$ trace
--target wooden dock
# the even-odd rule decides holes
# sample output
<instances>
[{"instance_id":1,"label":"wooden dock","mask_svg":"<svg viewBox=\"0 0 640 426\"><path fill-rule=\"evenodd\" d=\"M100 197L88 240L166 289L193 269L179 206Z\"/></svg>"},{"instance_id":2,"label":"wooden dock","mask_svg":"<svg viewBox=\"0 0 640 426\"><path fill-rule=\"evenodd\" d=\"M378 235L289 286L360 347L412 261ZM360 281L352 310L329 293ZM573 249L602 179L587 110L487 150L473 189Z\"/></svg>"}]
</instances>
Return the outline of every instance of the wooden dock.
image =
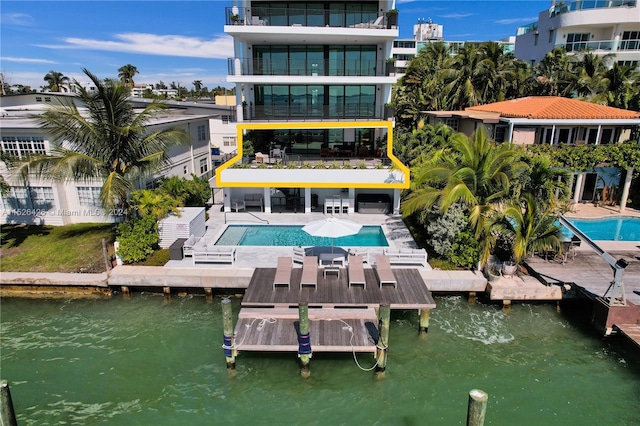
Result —
<instances>
[{"instance_id":1,"label":"wooden dock","mask_svg":"<svg viewBox=\"0 0 640 426\"><path fill-rule=\"evenodd\" d=\"M378 321L376 309L385 302L393 309L414 309L422 311L433 309L436 305L418 269L392 269L398 285L380 287L376 273L370 268L364 268L366 285L349 287L346 269L341 269L339 276L332 274L325 277L321 268L318 272L318 282L317 289L310 287L300 288L302 268L292 268L290 288L282 287L273 288L276 268L256 268L242 301L235 332L235 346L240 351L261 351L298 352L298 344L296 327L298 320L298 305L302 302L308 303L311 345L314 352L375 352L378 330Z\"/></svg>"},{"instance_id":2,"label":"wooden dock","mask_svg":"<svg viewBox=\"0 0 640 426\"><path fill-rule=\"evenodd\" d=\"M640 348L640 324L616 324L616 328L639 348Z\"/></svg>"}]
</instances>

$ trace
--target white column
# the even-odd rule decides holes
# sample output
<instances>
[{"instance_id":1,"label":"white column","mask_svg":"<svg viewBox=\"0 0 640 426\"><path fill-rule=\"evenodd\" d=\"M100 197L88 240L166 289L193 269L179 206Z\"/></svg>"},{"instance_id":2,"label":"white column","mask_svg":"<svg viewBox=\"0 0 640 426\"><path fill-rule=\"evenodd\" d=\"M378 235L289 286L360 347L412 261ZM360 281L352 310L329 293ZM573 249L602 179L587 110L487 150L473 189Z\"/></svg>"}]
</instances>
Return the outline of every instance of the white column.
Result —
<instances>
[{"instance_id":1,"label":"white column","mask_svg":"<svg viewBox=\"0 0 640 426\"><path fill-rule=\"evenodd\" d=\"M600 141L601 135L602 125L598 125L597 136L596 135L596 140L595 144L598 145L600 145Z\"/></svg>"},{"instance_id":2,"label":"white column","mask_svg":"<svg viewBox=\"0 0 640 426\"><path fill-rule=\"evenodd\" d=\"M396 215L400 214L400 189L394 189L393 198L393 214Z\"/></svg>"},{"instance_id":3,"label":"white column","mask_svg":"<svg viewBox=\"0 0 640 426\"><path fill-rule=\"evenodd\" d=\"M224 212L231 212L231 189L229 188L223 188L224 199L223 203L224 207Z\"/></svg>"},{"instance_id":4,"label":"white column","mask_svg":"<svg viewBox=\"0 0 640 426\"><path fill-rule=\"evenodd\" d=\"M555 133L556 127L554 124L552 127L552 131L550 141L550 145L553 145L554 143Z\"/></svg>"},{"instance_id":5,"label":"white column","mask_svg":"<svg viewBox=\"0 0 640 426\"><path fill-rule=\"evenodd\" d=\"M508 137L508 138L507 142L511 143L513 142L513 138L514 124L513 122L509 122Z\"/></svg>"},{"instance_id":6,"label":"white column","mask_svg":"<svg viewBox=\"0 0 640 426\"><path fill-rule=\"evenodd\" d=\"M264 210L265 213L272 213L271 204L271 188L267 187L263 189Z\"/></svg>"},{"instance_id":7,"label":"white column","mask_svg":"<svg viewBox=\"0 0 640 426\"><path fill-rule=\"evenodd\" d=\"M576 183L574 192L573 197L573 204L575 205L579 202L580 196L582 192L583 182L583 177L584 173L578 173L576 177Z\"/></svg>"},{"instance_id":8,"label":"white column","mask_svg":"<svg viewBox=\"0 0 640 426\"><path fill-rule=\"evenodd\" d=\"M348 191L348 196L350 200L350 203L348 211L349 214L354 214L355 212L355 188L349 188Z\"/></svg>"},{"instance_id":9,"label":"white column","mask_svg":"<svg viewBox=\"0 0 640 426\"><path fill-rule=\"evenodd\" d=\"M613 35L612 51L615 54L619 47L620 38L622 33L621 25L617 24L614 28Z\"/></svg>"},{"instance_id":10,"label":"white column","mask_svg":"<svg viewBox=\"0 0 640 426\"><path fill-rule=\"evenodd\" d=\"M620 211L621 213L625 211L629 193L634 168L630 167L626 172L625 180L622 192L620 204Z\"/></svg>"},{"instance_id":11,"label":"white column","mask_svg":"<svg viewBox=\"0 0 640 426\"><path fill-rule=\"evenodd\" d=\"M312 208L311 205L311 188L309 187L305 187L304 190L304 212L307 213L311 213Z\"/></svg>"}]
</instances>

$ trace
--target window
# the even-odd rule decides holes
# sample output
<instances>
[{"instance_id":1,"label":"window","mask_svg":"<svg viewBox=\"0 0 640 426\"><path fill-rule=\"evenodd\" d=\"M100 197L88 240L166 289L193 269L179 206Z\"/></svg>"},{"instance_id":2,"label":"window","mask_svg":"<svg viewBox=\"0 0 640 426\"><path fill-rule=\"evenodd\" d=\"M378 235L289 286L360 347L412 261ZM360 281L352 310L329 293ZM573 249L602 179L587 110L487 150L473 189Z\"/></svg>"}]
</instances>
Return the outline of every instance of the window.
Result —
<instances>
[{"instance_id":1,"label":"window","mask_svg":"<svg viewBox=\"0 0 640 426\"><path fill-rule=\"evenodd\" d=\"M495 126L495 130L494 139L495 142L504 142L505 140L505 136L507 128L507 126L499 125Z\"/></svg>"},{"instance_id":2,"label":"window","mask_svg":"<svg viewBox=\"0 0 640 426\"><path fill-rule=\"evenodd\" d=\"M11 193L7 199L7 204L13 209L51 210L55 208L53 193L52 187L12 187Z\"/></svg>"},{"instance_id":3,"label":"window","mask_svg":"<svg viewBox=\"0 0 640 426\"><path fill-rule=\"evenodd\" d=\"M538 44L539 34L536 32L534 35L534 46L537 46Z\"/></svg>"},{"instance_id":4,"label":"window","mask_svg":"<svg viewBox=\"0 0 640 426\"><path fill-rule=\"evenodd\" d=\"M101 189L100 187L77 187L78 201L81 206L101 207L101 203L99 197Z\"/></svg>"},{"instance_id":5,"label":"window","mask_svg":"<svg viewBox=\"0 0 640 426\"><path fill-rule=\"evenodd\" d=\"M221 115L221 119L223 124L228 124L231 120L231 116L229 115Z\"/></svg>"},{"instance_id":6,"label":"window","mask_svg":"<svg viewBox=\"0 0 640 426\"><path fill-rule=\"evenodd\" d=\"M206 133L206 126L204 125L198 125L197 128L197 140L199 141L203 141L207 140Z\"/></svg>"},{"instance_id":7,"label":"window","mask_svg":"<svg viewBox=\"0 0 640 426\"><path fill-rule=\"evenodd\" d=\"M199 160L200 173L201 175L207 172L208 170L208 162L207 158L203 158Z\"/></svg>"},{"instance_id":8,"label":"window","mask_svg":"<svg viewBox=\"0 0 640 426\"><path fill-rule=\"evenodd\" d=\"M549 43L553 43L554 39L554 31L553 29L549 31L549 37L548 41Z\"/></svg>"},{"instance_id":9,"label":"window","mask_svg":"<svg viewBox=\"0 0 640 426\"><path fill-rule=\"evenodd\" d=\"M4 152L8 154L22 159L32 155L42 155L46 154L44 138L40 137L18 136L3 136L1 138L1 147Z\"/></svg>"},{"instance_id":10,"label":"window","mask_svg":"<svg viewBox=\"0 0 640 426\"><path fill-rule=\"evenodd\" d=\"M415 41L401 40L397 40L395 41L394 42L394 47L397 48L408 48L413 49L417 46Z\"/></svg>"},{"instance_id":11,"label":"window","mask_svg":"<svg viewBox=\"0 0 640 426\"><path fill-rule=\"evenodd\" d=\"M640 49L640 31L624 31L622 37L622 41L620 44L620 50L635 50Z\"/></svg>"},{"instance_id":12,"label":"window","mask_svg":"<svg viewBox=\"0 0 640 426\"><path fill-rule=\"evenodd\" d=\"M565 47L567 52L574 52L587 49L587 43L590 38L590 33L571 33L567 35L567 42Z\"/></svg>"},{"instance_id":13,"label":"window","mask_svg":"<svg viewBox=\"0 0 640 426\"><path fill-rule=\"evenodd\" d=\"M455 131L458 131L459 120L456 118L447 118L445 122L446 125L451 128Z\"/></svg>"},{"instance_id":14,"label":"window","mask_svg":"<svg viewBox=\"0 0 640 426\"><path fill-rule=\"evenodd\" d=\"M228 147L233 147L237 146L237 137L235 136L223 136L223 146Z\"/></svg>"}]
</instances>

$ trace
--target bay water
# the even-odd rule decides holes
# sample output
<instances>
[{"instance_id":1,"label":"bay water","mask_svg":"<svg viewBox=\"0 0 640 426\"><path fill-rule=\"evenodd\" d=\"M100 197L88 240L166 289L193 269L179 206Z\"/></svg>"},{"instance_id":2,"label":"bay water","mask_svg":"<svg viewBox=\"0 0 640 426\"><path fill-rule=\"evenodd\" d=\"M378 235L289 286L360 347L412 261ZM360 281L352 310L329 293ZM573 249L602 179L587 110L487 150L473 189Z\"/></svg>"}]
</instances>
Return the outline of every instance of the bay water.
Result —
<instances>
[{"instance_id":1,"label":"bay water","mask_svg":"<svg viewBox=\"0 0 640 426\"><path fill-rule=\"evenodd\" d=\"M175 297L167 302L161 296L142 293L125 300L118 296L106 299L37 299L3 298L0 304L1 377L9 382L19 425L77 425L100 424L129 425L266 425L293 424L326 425L465 425L469 390L482 389L489 395L485 425L640 425L640 360L619 339L597 337L583 322L581 312L557 311L555 305L514 303L509 313L502 312L499 306L480 303L470 304L461 296L436 296L437 309L432 310L428 337L417 336L418 318L416 311L392 312L386 378L375 380L373 372L360 370L351 354L313 354L310 379L301 379L296 354L240 353L235 378L227 373L222 346L222 322L219 296L212 304L197 296ZM370 354L357 354L357 360L361 367L371 367L374 361ZM239 311L239 300L233 299L234 315Z\"/></svg>"}]
</instances>

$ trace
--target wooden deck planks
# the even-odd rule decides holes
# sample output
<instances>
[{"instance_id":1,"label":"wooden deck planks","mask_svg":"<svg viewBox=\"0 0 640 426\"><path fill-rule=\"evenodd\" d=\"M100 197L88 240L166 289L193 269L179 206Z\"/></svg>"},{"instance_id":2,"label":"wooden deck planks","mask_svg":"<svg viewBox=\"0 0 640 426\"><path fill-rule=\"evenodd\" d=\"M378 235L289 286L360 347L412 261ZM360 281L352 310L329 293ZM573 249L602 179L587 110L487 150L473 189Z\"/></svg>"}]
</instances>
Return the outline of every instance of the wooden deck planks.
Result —
<instances>
[{"instance_id":1,"label":"wooden deck planks","mask_svg":"<svg viewBox=\"0 0 640 426\"><path fill-rule=\"evenodd\" d=\"M367 306L374 307L384 302L390 303L392 309L435 309L435 303L431 295L418 271L414 269L392 269L398 281L398 287L385 286L381 289L374 271L369 268L365 268L366 290L359 286L349 288L346 269L341 269L339 278L334 275L330 275L325 278L322 274L322 269L318 273L318 289L308 288L299 289L301 274L301 268L293 268L291 282L291 289L281 288L273 289L272 284L275 274L275 268L256 268L242 302L242 306L293 306L302 301L308 302L310 306L315 305L330 307L335 306Z\"/></svg>"},{"instance_id":2,"label":"wooden deck planks","mask_svg":"<svg viewBox=\"0 0 640 426\"><path fill-rule=\"evenodd\" d=\"M310 334L312 350L316 352L375 352L375 344L369 335L365 323L375 321L375 317L370 319L346 319L340 320L310 319ZM273 322L265 322L260 325L262 321L251 318L240 318L236 327L236 343L238 351L257 351L298 352L297 336L294 323L298 319L278 319ZM348 326L352 327L354 335L352 340Z\"/></svg>"},{"instance_id":3,"label":"wooden deck planks","mask_svg":"<svg viewBox=\"0 0 640 426\"><path fill-rule=\"evenodd\" d=\"M629 339L633 342L640 348L640 324L616 324L616 327Z\"/></svg>"}]
</instances>

